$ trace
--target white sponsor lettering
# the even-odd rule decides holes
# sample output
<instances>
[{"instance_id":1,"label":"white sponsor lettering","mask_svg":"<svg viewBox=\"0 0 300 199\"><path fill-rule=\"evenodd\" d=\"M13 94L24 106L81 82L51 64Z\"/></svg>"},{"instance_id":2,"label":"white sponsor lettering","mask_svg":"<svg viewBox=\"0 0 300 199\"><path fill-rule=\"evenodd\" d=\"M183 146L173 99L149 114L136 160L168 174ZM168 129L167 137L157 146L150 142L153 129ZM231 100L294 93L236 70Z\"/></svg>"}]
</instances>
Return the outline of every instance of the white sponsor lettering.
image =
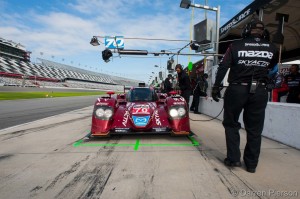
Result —
<instances>
[{"instance_id":1,"label":"white sponsor lettering","mask_svg":"<svg viewBox=\"0 0 300 199\"><path fill-rule=\"evenodd\" d=\"M125 125L126 127L128 120L129 116L129 114L130 116L129 111L126 111L123 117L122 123L124 127Z\"/></svg>"},{"instance_id":2,"label":"white sponsor lettering","mask_svg":"<svg viewBox=\"0 0 300 199\"><path fill-rule=\"evenodd\" d=\"M269 47L270 45L271 44L263 43L245 43L245 46L258 46Z\"/></svg>"},{"instance_id":3,"label":"white sponsor lettering","mask_svg":"<svg viewBox=\"0 0 300 199\"><path fill-rule=\"evenodd\" d=\"M177 105L184 105L186 103L182 102L175 102L172 104Z\"/></svg>"},{"instance_id":4,"label":"white sponsor lettering","mask_svg":"<svg viewBox=\"0 0 300 199\"><path fill-rule=\"evenodd\" d=\"M235 18L224 27L221 28L221 34L222 34L229 29L234 26L234 25L238 23L250 14L251 9L249 7L249 9L245 11L246 12L240 14L240 15Z\"/></svg>"},{"instance_id":5,"label":"white sponsor lettering","mask_svg":"<svg viewBox=\"0 0 300 199\"><path fill-rule=\"evenodd\" d=\"M270 63L266 61L250 60L240 60L239 59L238 64L242 64L246 66L252 66L254 65L264 67L268 66Z\"/></svg>"},{"instance_id":6,"label":"white sponsor lettering","mask_svg":"<svg viewBox=\"0 0 300 199\"><path fill-rule=\"evenodd\" d=\"M96 103L96 105L108 105L108 103L105 103L100 102Z\"/></svg>"},{"instance_id":7,"label":"white sponsor lettering","mask_svg":"<svg viewBox=\"0 0 300 199\"><path fill-rule=\"evenodd\" d=\"M155 121L157 125L161 125L160 117L158 113L158 110L155 110L154 115Z\"/></svg>"},{"instance_id":8,"label":"white sponsor lettering","mask_svg":"<svg viewBox=\"0 0 300 199\"><path fill-rule=\"evenodd\" d=\"M150 109L149 105L135 105L132 110L132 113L135 114L148 114L150 113Z\"/></svg>"},{"instance_id":9,"label":"white sponsor lettering","mask_svg":"<svg viewBox=\"0 0 300 199\"><path fill-rule=\"evenodd\" d=\"M273 53L268 51L238 51L238 57L254 57L265 58L272 59L273 55Z\"/></svg>"},{"instance_id":10,"label":"white sponsor lettering","mask_svg":"<svg viewBox=\"0 0 300 199\"><path fill-rule=\"evenodd\" d=\"M179 97L181 98L173 98L174 101L185 101L183 97Z\"/></svg>"}]
</instances>

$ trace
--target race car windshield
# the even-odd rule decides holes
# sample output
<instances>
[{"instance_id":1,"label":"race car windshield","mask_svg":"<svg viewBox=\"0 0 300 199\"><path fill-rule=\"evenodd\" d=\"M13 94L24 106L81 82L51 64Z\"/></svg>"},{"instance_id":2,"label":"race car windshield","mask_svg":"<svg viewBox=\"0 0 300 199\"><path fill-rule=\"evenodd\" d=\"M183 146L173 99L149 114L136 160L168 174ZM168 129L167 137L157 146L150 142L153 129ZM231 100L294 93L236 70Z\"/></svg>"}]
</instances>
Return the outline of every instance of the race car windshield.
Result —
<instances>
[{"instance_id":1,"label":"race car windshield","mask_svg":"<svg viewBox=\"0 0 300 199\"><path fill-rule=\"evenodd\" d=\"M155 101L154 96L154 92L152 91L148 88L136 88L132 90L128 93L128 101L132 102L143 101L150 102Z\"/></svg>"}]
</instances>

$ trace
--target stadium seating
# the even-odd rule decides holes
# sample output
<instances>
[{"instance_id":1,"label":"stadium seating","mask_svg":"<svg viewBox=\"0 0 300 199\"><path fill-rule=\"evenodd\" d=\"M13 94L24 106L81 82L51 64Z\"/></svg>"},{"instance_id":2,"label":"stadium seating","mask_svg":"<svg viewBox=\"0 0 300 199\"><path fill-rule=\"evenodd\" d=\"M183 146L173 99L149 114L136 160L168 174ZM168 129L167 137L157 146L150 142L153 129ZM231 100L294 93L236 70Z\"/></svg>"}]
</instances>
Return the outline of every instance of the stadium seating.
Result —
<instances>
[{"instance_id":1,"label":"stadium seating","mask_svg":"<svg viewBox=\"0 0 300 199\"><path fill-rule=\"evenodd\" d=\"M138 85L139 81L126 78L123 78L100 73L96 73L51 61L43 59L37 58L41 62L40 64L20 61L8 58L0 57L0 72L1 80L2 84L12 86L49 87L60 87L81 88L92 89L113 90L120 91L124 90L124 86L127 87L134 86Z\"/></svg>"}]
</instances>

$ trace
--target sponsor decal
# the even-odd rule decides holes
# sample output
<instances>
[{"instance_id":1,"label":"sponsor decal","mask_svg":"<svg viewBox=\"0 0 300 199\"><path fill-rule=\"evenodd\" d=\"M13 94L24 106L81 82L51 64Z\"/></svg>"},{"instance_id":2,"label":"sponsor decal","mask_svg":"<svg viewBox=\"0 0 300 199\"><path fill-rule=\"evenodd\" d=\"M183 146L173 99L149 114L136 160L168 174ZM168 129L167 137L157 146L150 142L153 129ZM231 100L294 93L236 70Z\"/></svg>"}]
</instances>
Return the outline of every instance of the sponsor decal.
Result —
<instances>
[{"instance_id":1,"label":"sponsor decal","mask_svg":"<svg viewBox=\"0 0 300 199\"><path fill-rule=\"evenodd\" d=\"M252 65L258 66L265 67L269 65L270 63L266 61L250 60L240 60L239 59L238 64L242 64L246 66L254 66Z\"/></svg>"},{"instance_id":2,"label":"sponsor decal","mask_svg":"<svg viewBox=\"0 0 300 199\"><path fill-rule=\"evenodd\" d=\"M127 107L129 111L135 104L136 103L128 103Z\"/></svg>"},{"instance_id":3,"label":"sponsor decal","mask_svg":"<svg viewBox=\"0 0 300 199\"><path fill-rule=\"evenodd\" d=\"M142 116L140 117L136 116L132 116L133 121L135 126L138 126L143 127L147 125L150 118L150 116Z\"/></svg>"},{"instance_id":4,"label":"sponsor decal","mask_svg":"<svg viewBox=\"0 0 300 199\"><path fill-rule=\"evenodd\" d=\"M228 23L225 27L221 27L220 32L222 34L238 23L248 16L250 14L251 10L251 8L250 8L246 10L242 13L236 17L234 18L229 22Z\"/></svg>"},{"instance_id":5,"label":"sponsor decal","mask_svg":"<svg viewBox=\"0 0 300 199\"><path fill-rule=\"evenodd\" d=\"M132 110L132 113L135 114L150 114L150 109L149 105L135 105Z\"/></svg>"},{"instance_id":6,"label":"sponsor decal","mask_svg":"<svg viewBox=\"0 0 300 199\"><path fill-rule=\"evenodd\" d=\"M185 101L183 97L178 97L180 98L173 98L174 101Z\"/></svg>"},{"instance_id":7,"label":"sponsor decal","mask_svg":"<svg viewBox=\"0 0 300 199\"><path fill-rule=\"evenodd\" d=\"M182 102L175 102L172 104L177 105L184 105L186 103Z\"/></svg>"},{"instance_id":8,"label":"sponsor decal","mask_svg":"<svg viewBox=\"0 0 300 199\"><path fill-rule=\"evenodd\" d=\"M285 75L289 74L289 65L288 67L286 66L281 66L279 71L280 71L281 74Z\"/></svg>"},{"instance_id":9,"label":"sponsor decal","mask_svg":"<svg viewBox=\"0 0 300 199\"><path fill-rule=\"evenodd\" d=\"M109 103L98 102L98 103L95 104L97 105L108 105Z\"/></svg>"},{"instance_id":10,"label":"sponsor decal","mask_svg":"<svg viewBox=\"0 0 300 199\"><path fill-rule=\"evenodd\" d=\"M130 116L129 111L126 111L123 117L123 118L122 122L123 126L127 126L127 124L129 116Z\"/></svg>"},{"instance_id":11,"label":"sponsor decal","mask_svg":"<svg viewBox=\"0 0 300 199\"><path fill-rule=\"evenodd\" d=\"M115 128L115 132L128 132L129 130L129 128Z\"/></svg>"},{"instance_id":12,"label":"sponsor decal","mask_svg":"<svg viewBox=\"0 0 300 199\"><path fill-rule=\"evenodd\" d=\"M158 126L162 125L160 119L160 117L158 113L158 110L155 110L154 113L154 119L156 123L156 125L160 125Z\"/></svg>"},{"instance_id":13,"label":"sponsor decal","mask_svg":"<svg viewBox=\"0 0 300 199\"><path fill-rule=\"evenodd\" d=\"M238 57L254 57L265 58L272 59L273 55L273 53L268 51L253 51L249 50L251 51L238 51Z\"/></svg>"},{"instance_id":14,"label":"sponsor decal","mask_svg":"<svg viewBox=\"0 0 300 199\"><path fill-rule=\"evenodd\" d=\"M154 128L152 129L156 132L164 132L168 129L165 127L163 128Z\"/></svg>"},{"instance_id":15,"label":"sponsor decal","mask_svg":"<svg viewBox=\"0 0 300 199\"><path fill-rule=\"evenodd\" d=\"M258 46L265 47L269 47L270 45L271 44L263 43L245 43L245 46L253 46L257 47Z\"/></svg>"},{"instance_id":16,"label":"sponsor decal","mask_svg":"<svg viewBox=\"0 0 300 199\"><path fill-rule=\"evenodd\" d=\"M287 83L289 87L298 87L300 79L296 77L294 80L292 77L288 77L287 79Z\"/></svg>"}]
</instances>

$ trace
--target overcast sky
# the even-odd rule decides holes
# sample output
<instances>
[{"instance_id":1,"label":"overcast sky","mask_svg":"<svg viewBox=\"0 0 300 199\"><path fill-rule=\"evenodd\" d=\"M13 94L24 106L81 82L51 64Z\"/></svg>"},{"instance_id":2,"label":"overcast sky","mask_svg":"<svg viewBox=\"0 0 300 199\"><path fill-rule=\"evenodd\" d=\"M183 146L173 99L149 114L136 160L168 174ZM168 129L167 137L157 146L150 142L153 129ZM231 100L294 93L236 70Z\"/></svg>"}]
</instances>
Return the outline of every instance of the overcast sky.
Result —
<instances>
[{"instance_id":1,"label":"overcast sky","mask_svg":"<svg viewBox=\"0 0 300 199\"><path fill-rule=\"evenodd\" d=\"M195 9L192 16L192 9L183 9L179 7L181 0L75 0L46 0L0 0L0 37L23 44L27 50L32 52L31 57L31 62L36 62L36 58L42 58L84 69L118 76L141 80L148 82L150 76L153 71L156 75L160 69L154 65L160 66L162 69L167 66L168 55L158 56L149 55L147 56L119 56L115 54L111 61L106 64L102 59L101 53L106 47L102 44L97 47L91 46L89 43L92 36L124 36L125 49L147 50L151 52L158 52L162 50L169 50L174 52L186 45L191 38L190 33L191 26L203 20L205 15L205 11L201 9ZM221 6L221 26L235 15L242 9L252 2L252 0L207 0L209 6L214 7ZM198 56L178 56L179 62L187 67L189 61L195 62L202 58ZM144 40L136 39L125 39L127 38L140 38L157 39L180 40L180 41ZM207 15L209 19L214 20L216 16L215 12L208 11ZM205 0L198 0L193 3L205 5ZM194 53L187 48L182 52L189 53ZM104 42L103 37L99 41Z\"/></svg>"}]
</instances>

